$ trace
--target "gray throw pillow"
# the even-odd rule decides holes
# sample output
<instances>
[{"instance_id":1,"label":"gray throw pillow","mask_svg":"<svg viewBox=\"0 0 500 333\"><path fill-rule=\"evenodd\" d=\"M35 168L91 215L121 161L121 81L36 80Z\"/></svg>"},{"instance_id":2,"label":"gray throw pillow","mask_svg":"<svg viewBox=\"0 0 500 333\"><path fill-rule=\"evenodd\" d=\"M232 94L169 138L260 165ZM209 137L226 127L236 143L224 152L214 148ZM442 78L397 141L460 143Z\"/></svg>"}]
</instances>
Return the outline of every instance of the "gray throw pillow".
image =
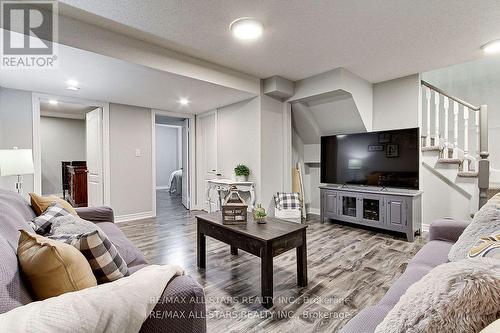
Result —
<instances>
[{"instance_id":1,"label":"gray throw pillow","mask_svg":"<svg viewBox=\"0 0 500 333\"><path fill-rule=\"evenodd\" d=\"M479 258L477 259L468 259L439 265L433 269L419 281L411 285L395 306L377 327L375 333L384 333L471 332L478 332L500 317L500 260L491 258Z\"/></svg>"},{"instance_id":2,"label":"gray throw pillow","mask_svg":"<svg viewBox=\"0 0 500 333\"><path fill-rule=\"evenodd\" d=\"M52 219L52 223L50 231L50 235L72 235L88 233L96 230L103 231L97 226L92 222L85 220L73 215L67 215L58 217Z\"/></svg>"},{"instance_id":3,"label":"gray throw pillow","mask_svg":"<svg viewBox=\"0 0 500 333\"><path fill-rule=\"evenodd\" d=\"M475 215L471 223L467 227L457 241L450 250L448 256L449 261L456 261L468 258L467 257L469 252L479 238L492 233L500 229L500 205L495 201L490 200L487 204L482 207Z\"/></svg>"}]
</instances>

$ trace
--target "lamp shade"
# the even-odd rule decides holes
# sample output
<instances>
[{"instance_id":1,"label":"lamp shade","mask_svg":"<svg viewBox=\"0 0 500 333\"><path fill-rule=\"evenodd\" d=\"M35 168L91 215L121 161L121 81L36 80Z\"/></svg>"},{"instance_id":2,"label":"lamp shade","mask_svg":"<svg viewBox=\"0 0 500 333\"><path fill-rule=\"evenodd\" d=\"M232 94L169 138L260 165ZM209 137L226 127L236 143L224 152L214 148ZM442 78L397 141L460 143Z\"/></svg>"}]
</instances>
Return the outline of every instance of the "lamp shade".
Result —
<instances>
[{"instance_id":1,"label":"lamp shade","mask_svg":"<svg viewBox=\"0 0 500 333\"><path fill-rule=\"evenodd\" d=\"M34 168L32 154L32 149L8 149L6 150L0 150L0 176L25 175L34 173Z\"/></svg>"}]
</instances>

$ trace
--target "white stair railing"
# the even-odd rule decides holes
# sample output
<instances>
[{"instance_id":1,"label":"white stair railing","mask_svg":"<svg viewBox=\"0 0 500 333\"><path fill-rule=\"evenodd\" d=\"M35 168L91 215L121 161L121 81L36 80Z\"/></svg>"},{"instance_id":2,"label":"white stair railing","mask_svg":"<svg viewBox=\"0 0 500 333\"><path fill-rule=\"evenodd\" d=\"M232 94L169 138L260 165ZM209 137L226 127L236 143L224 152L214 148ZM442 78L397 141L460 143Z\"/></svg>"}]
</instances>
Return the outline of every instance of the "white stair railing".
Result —
<instances>
[{"instance_id":1,"label":"white stair railing","mask_svg":"<svg viewBox=\"0 0 500 333\"><path fill-rule=\"evenodd\" d=\"M430 123L431 117L431 89L427 87L425 87L426 105L427 116L426 120L427 120L426 132L426 136L425 140L426 144L427 147L431 146L431 121Z\"/></svg>"},{"instance_id":2,"label":"white stair railing","mask_svg":"<svg viewBox=\"0 0 500 333\"><path fill-rule=\"evenodd\" d=\"M469 176L474 176L477 170L479 191L480 195L479 200L480 207L487 201L487 190L489 185L488 134L487 106L483 105L480 107L475 106L449 94L442 90L422 80L421 83L425 93L426 105L425 103L426 110L425 131L426 135L423 144L423 148L428 147L431 148L426 150L440 150L440 159L450 157L449 150L454 149L451 157L457 161L442 161L444 162L459 163L461 172L460 175ZM469 131L469 120L470 112L472 112L474 121L476 140L472 140L476 146L474 150L470 148ZM453 144L450 143L449 134L449 121L450 99L453 104ZM443 141L440 140L441 126L440 99L443 98L443 108L444 114L443 125L444 129ZM459 137L460 121L463 121L463 147L459 146ZM463 116L460 118L460 106L463 106ZM434 125L433 132L431 122L432 116L434 116ZM434 101L433 106L431 102L432 96ZM435 137L430 137L432 132Z\"/></svg>"},{"instance_id":3,"label":"white stair railing","mask_svg":"<svg viewBox=\"0 0 500 333\"><path fill-rule=\"evenodd\" d=\"M468 162L470 157L469 154L469 139L468 141L469 135L469 128L468 124L469 116L469 111L468 107L464 106L463 114L464 128L464 145L463 149L464 153L464 164L463 171L470 171L469 168L469 163L466 162Z\"/></svg>"},{"instance_id":4,"label":"white stair railing","mask_svg":"<svg viewBox=\"0 0 500 333\"><path fill-rule=\"evenodd\" d=\"M445 158L449 158L449 98L445 96L443 98L444 118L444 156Z\"/></svg>"},{"instance_id":5,"label":"white stair railing","mask_svg":"<svg viewBox=\"0 0 500 333\"><path fill-rule=\"evenodd\" d=\"M434 146L440 146L440 117L439 98L440 94L436 91L434 91L434 112L435 116L434 127Z\"/></svg>"},{"instance_id":6,"label":"white stair railing","mask_svg":"<svg viewBox=\"0 0 500 333\"><path fill-rule=\"evenodd\" d=\"M480 112L475 112L475 118L476 136L476 146L477 150L476 151L476 155L479 161L480 155L480 116Z\"/></svg>"},{"instance_id":7,"label":"white stair railing","mask_svg":"<svg viewBox=\"0 0 500 333\"><path fill-rule=\"evenodd\" d=\"M454 101L453 100L454 108L454 112L453 110L454 116L454 132L453 151L453 158L458 160L459 156L458 137L458 124L459 110L459 106L458 102Z\"/></svg>"}]
</instances>

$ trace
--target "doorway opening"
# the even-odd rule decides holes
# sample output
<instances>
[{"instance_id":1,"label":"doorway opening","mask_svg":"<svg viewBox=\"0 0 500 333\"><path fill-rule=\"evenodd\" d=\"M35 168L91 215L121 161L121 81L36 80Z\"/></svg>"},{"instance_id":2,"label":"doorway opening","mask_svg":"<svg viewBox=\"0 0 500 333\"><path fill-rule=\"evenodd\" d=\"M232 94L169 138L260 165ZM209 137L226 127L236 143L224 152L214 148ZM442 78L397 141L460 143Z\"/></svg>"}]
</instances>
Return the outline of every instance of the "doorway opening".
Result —
<instances>
[{"instance_id":1,"label":"doorway opening","mask_svg":"<svg viewBox=\"0 0 500 333\"><path fill-rule=\"evenodd\" d=\"M33 94L33 150L35 169L35 192L44 195L54 195L67 201L74 207L95 207L107 204L105 188L106 152L108 147L104 129L105 128L104 119L109 109L107 104L65 97Z\"/></svg>"},{"instance_id":2,"label":"doorway opening","mask_svg":"<svg viewBox=\"0 0 500 333\"><path fill-rule=\"evenodd\" d=\"M190 124L191 118L186 115L175 115L167 112L157 111L154 114L154 156L155 160L153 166L155 170L154 194L156 207L156 216L161 217L169 217L188 212L191 208L191 184L190 171L191 167L190 130Z\"/></svg>"}]
</instances>

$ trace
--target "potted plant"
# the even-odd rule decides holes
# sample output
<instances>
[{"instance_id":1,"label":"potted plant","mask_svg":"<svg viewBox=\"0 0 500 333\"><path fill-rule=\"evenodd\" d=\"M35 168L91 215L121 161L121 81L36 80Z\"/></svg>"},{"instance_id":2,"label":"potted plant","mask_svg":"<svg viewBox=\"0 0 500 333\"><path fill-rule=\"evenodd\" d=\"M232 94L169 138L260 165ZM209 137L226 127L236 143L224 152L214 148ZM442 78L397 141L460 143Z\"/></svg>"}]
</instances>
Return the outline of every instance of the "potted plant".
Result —
<instances>
[{"instance_id":1,"label":"potted plant","mask_svg":"<svg viewBox=\"0 0 500 333\"><path fill-rule=\"evenodd\" d=\"M243 164L239 164L235 167L234 172L235 170L236 181L240 182L244 182L248 180L248 176L250 175L250 171L249 167Z\"/></svg>"}]
</instances>

